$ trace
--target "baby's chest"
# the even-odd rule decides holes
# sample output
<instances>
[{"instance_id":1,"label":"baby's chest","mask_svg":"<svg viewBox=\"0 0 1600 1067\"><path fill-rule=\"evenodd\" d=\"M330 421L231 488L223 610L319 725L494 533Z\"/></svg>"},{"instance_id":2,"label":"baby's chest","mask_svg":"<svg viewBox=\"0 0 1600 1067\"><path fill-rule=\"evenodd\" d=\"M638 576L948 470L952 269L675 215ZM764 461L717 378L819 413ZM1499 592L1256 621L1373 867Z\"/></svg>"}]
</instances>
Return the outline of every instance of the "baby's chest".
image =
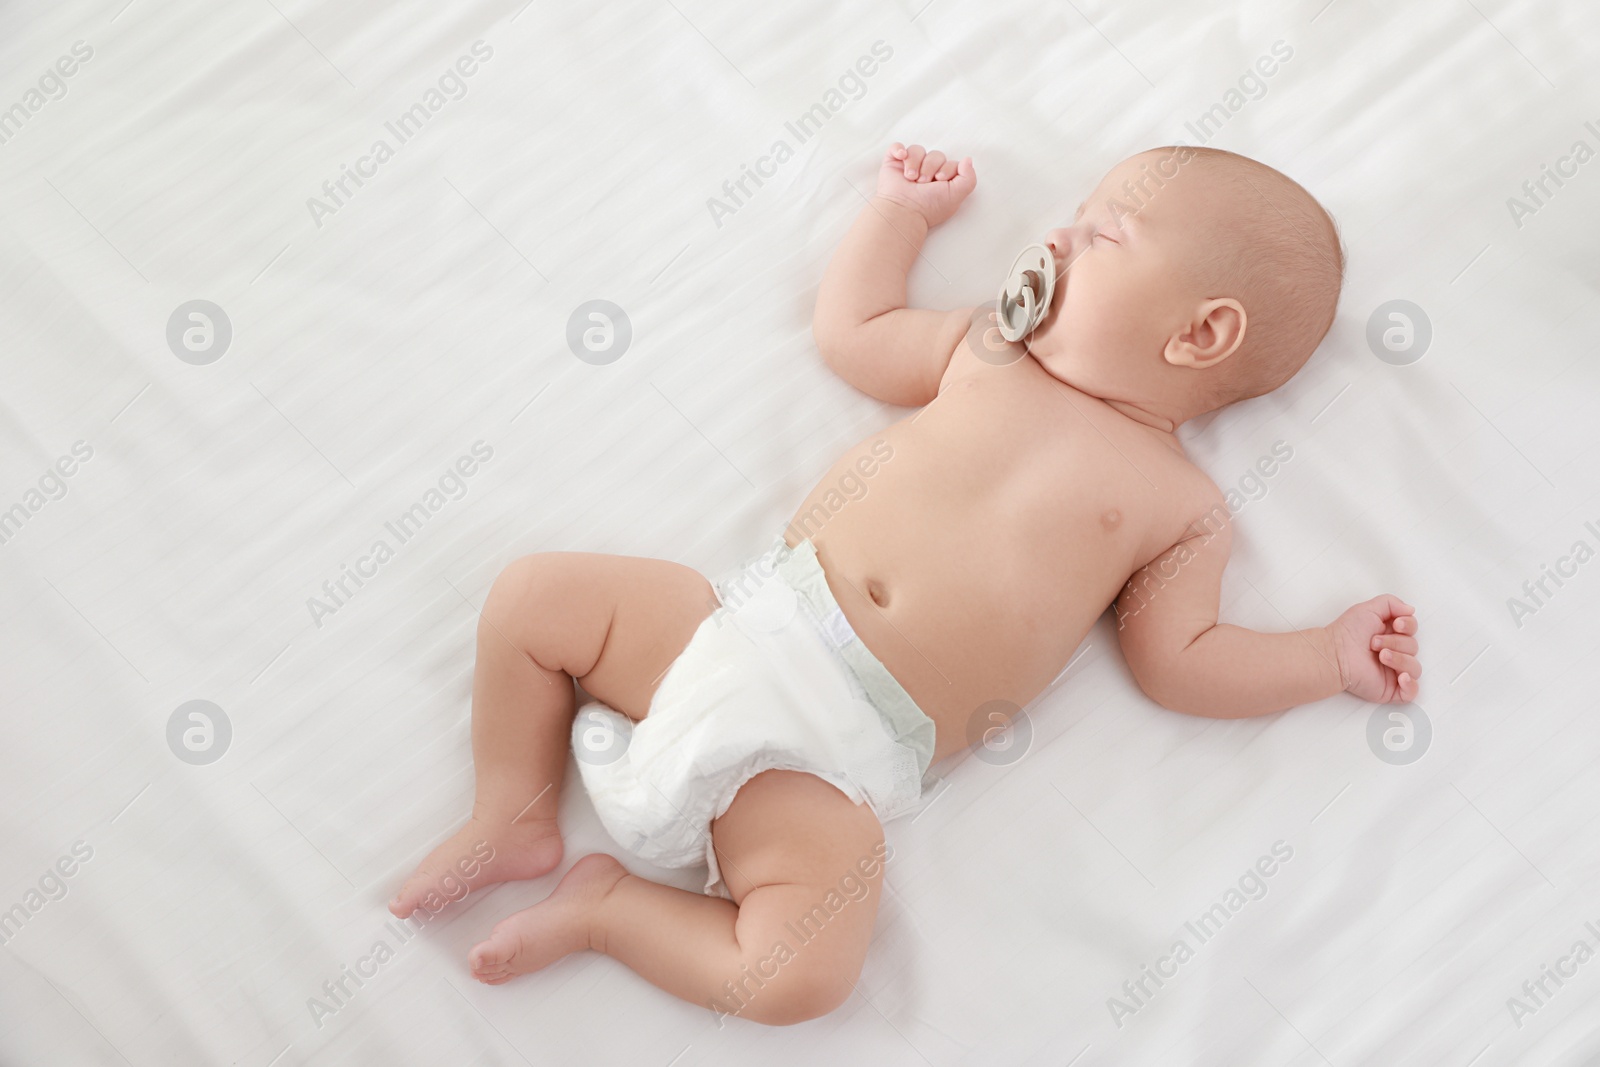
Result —
<instances>
[{"instance_id":1,"label":"baby's chest","mask_svg":"<svg viewBox=\"0 0 1600 1067\"><path fill-rule=\"evenodd\" d=\"M1058 542L1064 537L1083 541L1085 547L1101 545L1139 549L1156 540L1162 548L1176 541L1191 512L1204 497L1205 480L1179 451L1160 442L1155 435L1096 399L1061 384L1027 361L1026 367L988 368L953 379L918 420L937 469L940 490L970 503L976 503L1019 536Z\"/></svg>"}]
</instances>

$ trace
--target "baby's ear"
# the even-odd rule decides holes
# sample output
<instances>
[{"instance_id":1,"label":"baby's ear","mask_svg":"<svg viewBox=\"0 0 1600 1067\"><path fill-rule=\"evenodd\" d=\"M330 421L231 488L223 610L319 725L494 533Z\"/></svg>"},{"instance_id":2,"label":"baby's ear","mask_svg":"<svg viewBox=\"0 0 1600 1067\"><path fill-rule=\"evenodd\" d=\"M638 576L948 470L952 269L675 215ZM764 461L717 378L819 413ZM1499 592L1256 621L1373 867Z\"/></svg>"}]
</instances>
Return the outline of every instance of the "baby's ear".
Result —
<instances>
[{"instance_id":1,"label":"baby's ear","mask_svg":"<svg viewBox=\"0 0 1600 1067\"><path fill-rule=\"evenodd\" d=\"M1216 365L1232 355L1241 345L1247 326L1247 315L1241 303L1232 297L1206 300L1199 305L1185 329L1169 338L1163 353L1165 359L1170 365L1202 369Z\"/></svg>"}]
</instances>

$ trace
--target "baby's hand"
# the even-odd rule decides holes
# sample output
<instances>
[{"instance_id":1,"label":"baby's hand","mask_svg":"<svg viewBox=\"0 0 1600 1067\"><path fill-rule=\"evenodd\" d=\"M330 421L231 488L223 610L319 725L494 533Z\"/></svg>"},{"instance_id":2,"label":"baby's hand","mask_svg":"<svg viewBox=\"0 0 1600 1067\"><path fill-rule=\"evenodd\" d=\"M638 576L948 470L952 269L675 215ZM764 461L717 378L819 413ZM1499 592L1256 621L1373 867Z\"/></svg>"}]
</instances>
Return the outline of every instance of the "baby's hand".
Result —
<instances>
[{"instance_id":1,"label":"baby's hand","mask_svg":"<svg viewBox=\"0 0 1600 1067\"><path fill-rule=\"evenodd\" d=\"M1413 608L1396 597L1385 594L1349 608L1328 627L1332 639L1344 688L1363 700L1376 703L1409 702L1416 697L1421 668L1418 658L1417 623Z\"/></svg>"},{"instance_id":2,"label":"baby's hand","mask_svg":"<svg viewBox=\"0 0 1600 1067\"><path fill-rule=\"evenodd\" d=\"M926 151L919 145L904 146L896 141L887 151L878 175L877 196L909 207L923 215L929 227L936 226L949 218L976 186L976 177L971 158L967 157L959 161L948 160L943 152Z\"/></svg>"}]
</instances>

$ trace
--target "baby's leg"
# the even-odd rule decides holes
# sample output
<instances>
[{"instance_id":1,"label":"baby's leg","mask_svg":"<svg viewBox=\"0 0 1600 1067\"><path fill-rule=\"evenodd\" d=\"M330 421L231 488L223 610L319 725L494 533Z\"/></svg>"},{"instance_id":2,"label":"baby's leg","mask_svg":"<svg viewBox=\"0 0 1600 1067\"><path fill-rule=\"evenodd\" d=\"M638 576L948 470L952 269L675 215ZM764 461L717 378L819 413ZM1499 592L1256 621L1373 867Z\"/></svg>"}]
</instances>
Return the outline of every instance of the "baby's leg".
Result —
<instances>
[{"instance_id":1,"label":"baby's leg","mask_svg":"<svg viewBox=\"0 0 1600 1067\"><path fill-rule=\"evenodd\" d=\"M572 952L590 948L613 957L668 993L718 1012L768 1024L789 1024L824 1015L848 999L863 965L877 912L885 850L882 830L870 807L856 804L814 774L770 770L750 779L712 829L719 865L734 902L657 884L630 874L613 858L598 853L580 859L548 899L505 920L469 956L475 976L492 985L540 968Z\"/></svg>"},{"instance_id":2,"label":"baby's leg","mask_svg":"<svg viewBox=\"0 0 1600 1067\"><path fill-rule=\"evenodd\" d=\"M572 678L581 678L589 694L636 720L644 717L658 682L716 603L710 584L695 570L663 560L581 553L550 553L523 557L507 567L495 581L479 618L472 702L472 746L476 775L476 795L469 823L427 857L390 903L391 912L405 918L421 903L436 911L448 888L465 883L469 888L543 875L559 864L563 850L556 824L557 804L566 765L575 700Z\"/></svg>"}]
</instances>

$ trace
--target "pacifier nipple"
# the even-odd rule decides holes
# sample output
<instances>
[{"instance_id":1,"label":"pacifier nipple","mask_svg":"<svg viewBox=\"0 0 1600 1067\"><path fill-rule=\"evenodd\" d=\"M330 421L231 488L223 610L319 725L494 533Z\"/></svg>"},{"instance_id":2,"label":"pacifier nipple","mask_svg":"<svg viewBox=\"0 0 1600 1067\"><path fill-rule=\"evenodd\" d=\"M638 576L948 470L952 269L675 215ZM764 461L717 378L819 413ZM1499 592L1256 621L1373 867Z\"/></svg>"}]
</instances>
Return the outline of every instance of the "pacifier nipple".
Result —
<instances>
[{"instance_id":1,"label":"pacifier nipple","mask_svg":"<svg viewBox=\"0 0 1600 1067\"><path fill-rule=\"evenodd\" d=\"M1020 253L1012 265L997 300L997 320L1001 335L1008 341L1019 341L1035 330L1048 313L1055 288L1055 267L1051 251L1044 245L1031 244Z\"/></svg>"}]
</instances>

